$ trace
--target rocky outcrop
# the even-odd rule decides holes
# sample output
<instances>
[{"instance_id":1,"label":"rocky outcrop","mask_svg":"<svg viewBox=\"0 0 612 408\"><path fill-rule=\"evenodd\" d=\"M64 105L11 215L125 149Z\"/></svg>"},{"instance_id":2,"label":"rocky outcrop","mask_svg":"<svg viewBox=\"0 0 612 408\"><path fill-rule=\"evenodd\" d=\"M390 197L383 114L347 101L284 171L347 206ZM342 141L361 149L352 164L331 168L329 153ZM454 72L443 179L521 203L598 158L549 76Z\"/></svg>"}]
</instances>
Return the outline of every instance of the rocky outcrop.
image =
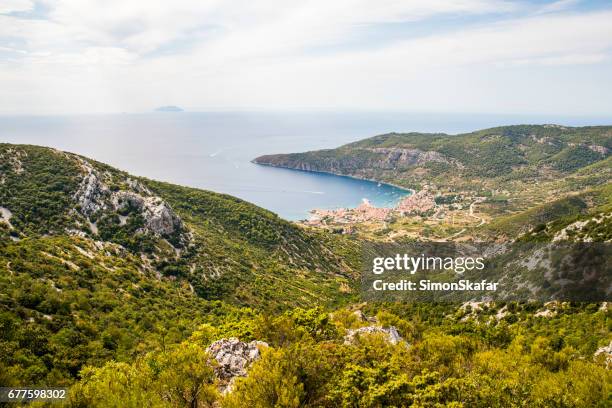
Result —
<instances>
[{"instance_id":1,"label":"rocky outcrop","mask_svg":"<svg viewBox=\"0 0 612 408\"><path fill-rule=\"evenodd\" d=\"M344 344L350 345L355 343L358 337L364 335L368 335L377 333L381 333L385 335L386 339L389 343L394 345L398 344L403 341L402 337L399 334L394 326L390 326L389 328L385 328L381 326L367 326L356 329L349 329L344 337Z\"/></svg>"},{"instance_id":2,"label":"rocky outcrop","mask_svg":"<svg viewBox=\"0 0 612 408\"><path fill-rule=\"evenodd\" d=\"M182 228L182 223L180 219L163 199L154 195L143 185L138 181L128 178L125 182L130 190L111 191L104 180L104 176L87 161L81 158L77 158L84 174L80 184L74 196L81 214L88 218L94 214L105 211L124 212L128 210L134 210L141 214L145 221L145 232L150 232L159 236L168 236L179 232ZM121 224L125 223L124 217Z\"/></svg>"},{"instance_id":3,"label":"rocky outcrop","mask_svg":"<svg viewBox=\"0 0 612 408\"><path fill-rule=\"evenodd\" d=\"M146 197L144 203L143 214L148 228L156 234L161 235L171 235L182 228L182 223L180 219L165 202L158 197Z\"/></svg>"},{"instance_id":4,"label":"rocky outcrop","mask_svg":"<svg viewBox=\"0 0 612 408\"><path fill-rule=\"evenodd\" d=\"M379 154L378 159L380 167L387 168L392 168L422 165L429 162L438 162L448 164L458 164L456 161L448 158L442 154L436 151L424 151L419 149L397 148L373 148L368 150Z\"/></svg>"},{"instance_id":5,"label":"rocky outcrop","mask_svg":"<svg viewBox=\"0 0 612 408\"><path fill-rule=\"evenodd\" d=\"M606 229L604 228L593 228L589 229L589 227L593 227L599 224L610 224L612 221L612 212L608 212L599 214L588 219L574 222L557 232L553 238L553 242L568 241L575 241L586 242L601 241L604 237L601 231Z\"/></svg>"},{"instance_id":6,"label":"rocky outcrop","mask_svg":"<svg viewBox=\"0 0 612 408\"><path fill-rule=\"evenodd\" d=\"M161 198L155 196L145 197L139 194L128 191L120 191L112 195L112 202L115 210L124 210L129 207L136 210L141 213L145 220L146 228L158 236L171 235L180 229L182 225L181 220Z\"/></svg>"},{"instance_id":7,"label":"rocky outcrop","mask_svg":"<svg viewBox=\"0 0 612 408\"><path fill-rule=\"evenodd\" d=\"M215 369L215 373L219 380L222 393L226 393L231 391L235 379L239 377L245 377L247 374L247 368L255 361L261 357L260 348L265 347L269 347L267 343L259 341L243 342L236 338L230 338L216 341L207 348L207 352L217 361L218 365Z\"/></svg>"},{"instance_id":8,"label":"rocky outcrop","mask_svg":"<svg viewBox=\"0 0 612 408\"><path fill-rule=\"evenodd\" d=\"M11 211L7 208L3 207L0 206L0 220L7 224L7 225L11 230L13 227L10 221L12 215Z\"/></svg>"},{"instance_id":9,"label":"rocky outcrop","mask_svg":"<svg viewBox=\"0 0 612 408\"><path fill-rule=\"evenodd\" d=\"M360 322L366 322L377 323L378 319L374 316L367 316L360 310L356 310L352 313L354 314Z\"/></svg>"},{"instance_id":10,"label":"rocky outcrop","mask_svg":"<svg viewBox=\"0 0 612 408\"><path fill-rule=\"evenodd\" d=\"M13 148L8 148L4 153L0 153L0 161L5 162L8 164L12 172L19 174L23 173L24 170L22 160L23 158L27 157L27 153L21 150Z\"/></svg>"},{"instance_id":11,"label":"rocky outcrop","mask_svg":"<svg viewBox=\"0 0 612 408\"><path fill-rule=\"evenodd\" d=\"M610 151L607 147L599 145L588 145L587 147L591 150L602 155L606 156L608 155Z\"/></svg>"},{"instance_id":12,"label":"rocky outcrop","mask_svg":"<svg viewBox=\"0 0 612 408\"><path fill-rule=\"evenodd\" d=\"M106 199L109 194L109 190L100 180L98 175L89 164L83 166L86 172L74 197L80 208L80 212L87 217L99 211L105 210L107 208Z\"/></svg>"},{"instance_id":13,"label":"rocky outcrop","mask_svg":"<svg viewBox=\"0 0 612 408\"><path fill-rule=\"evenodd\" d=\"M600 348L595 351L594 355L594 359L603 358L607 368L608 368L612 367L612 340L609 345Z\"/></svg>"}]
</instances>

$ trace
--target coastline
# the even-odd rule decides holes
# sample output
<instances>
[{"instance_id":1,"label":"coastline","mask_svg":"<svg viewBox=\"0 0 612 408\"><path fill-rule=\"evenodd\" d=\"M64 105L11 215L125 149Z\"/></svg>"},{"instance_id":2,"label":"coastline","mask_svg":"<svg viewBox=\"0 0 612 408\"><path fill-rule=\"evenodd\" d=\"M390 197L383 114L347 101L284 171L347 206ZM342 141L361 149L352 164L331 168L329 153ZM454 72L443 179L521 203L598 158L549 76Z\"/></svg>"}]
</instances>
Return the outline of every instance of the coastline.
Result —
<instances>
[{"instance_id":1,"label":"coastline","mask_svg":"<svg viewBox=\"0 0 612 408\"><path fill-rule=\"evenodd\" d=\"M268 163L262 163L257 161L254 159L249 162L258 165L289 170L310 173L315 173L331 175L339 177L344 177L356 180L367 181L384 185L390 186L409 193L410 196L416 193L416 190L398 185L393 183L386 182L378 180L348 175L335 173L327 171L311 170L306 170L288 167L276 165Z\"/></svg>"}]
</instances>

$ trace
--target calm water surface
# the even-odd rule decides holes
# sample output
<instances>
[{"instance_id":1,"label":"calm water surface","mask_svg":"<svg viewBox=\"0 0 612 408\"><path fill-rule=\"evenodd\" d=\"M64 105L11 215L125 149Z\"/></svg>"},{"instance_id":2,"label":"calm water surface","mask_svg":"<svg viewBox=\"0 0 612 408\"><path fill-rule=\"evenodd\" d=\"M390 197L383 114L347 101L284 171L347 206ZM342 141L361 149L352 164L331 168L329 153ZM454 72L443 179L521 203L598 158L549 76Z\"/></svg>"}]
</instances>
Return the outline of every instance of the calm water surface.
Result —
<instances>
[{"instance_id":1,"label":"calm water surface","mask_svg":"<svg viewBox=\"0 0 612 408\"><path fill-rule=\"evenodd\" d=\"M288 220L307 219L309 209L318 208L356 207L364 197L380 207L393 205L408 192L386 185L330 175L280 169L256 165L249 161L262 154L294 152L334 147L374 135L394 131L413 131L457 133L506 124L523 123L558 123L568 125L601 124L612 122L603 118L580 119L479 115L449 115L385 113L278 113L215 112L211 113L172 113L71 116L0 116L0 141L42 145L82 154L140 176L231 194L273 211Z\"/></svg>"}]
</instances>

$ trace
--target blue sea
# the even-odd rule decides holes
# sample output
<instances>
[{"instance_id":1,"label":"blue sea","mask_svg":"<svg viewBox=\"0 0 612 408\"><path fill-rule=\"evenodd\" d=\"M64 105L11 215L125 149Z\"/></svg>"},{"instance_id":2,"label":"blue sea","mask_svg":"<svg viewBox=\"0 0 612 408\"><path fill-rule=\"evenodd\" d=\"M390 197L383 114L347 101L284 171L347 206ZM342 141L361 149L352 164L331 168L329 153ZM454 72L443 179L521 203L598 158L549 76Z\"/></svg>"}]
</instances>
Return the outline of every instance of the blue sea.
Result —
<instances>
[{"instance_id":1,"label":"blue sea","mask_svg":"<svg viewBox=\"0 0 612 408\"><path fill-rule=\"evenodd\" d=\"M527 123L555 123L567 125L611 124L611 118L569 118L542 116L391 113L354 112L350 113L324 112L209 112L197 113L164 113L62 116L0 116L0 142L22 143L48 146L81 154L140 176L234 195L268 209L289 220L305 219L312 208L355 207L365 198L378 206L391 206L409 192L387 185L337 176L267 167L251 163L252 159L263 154L297 152L334 147L378 134L409 131L459 133L500 125Z\"/></svg>"}]
</instances>

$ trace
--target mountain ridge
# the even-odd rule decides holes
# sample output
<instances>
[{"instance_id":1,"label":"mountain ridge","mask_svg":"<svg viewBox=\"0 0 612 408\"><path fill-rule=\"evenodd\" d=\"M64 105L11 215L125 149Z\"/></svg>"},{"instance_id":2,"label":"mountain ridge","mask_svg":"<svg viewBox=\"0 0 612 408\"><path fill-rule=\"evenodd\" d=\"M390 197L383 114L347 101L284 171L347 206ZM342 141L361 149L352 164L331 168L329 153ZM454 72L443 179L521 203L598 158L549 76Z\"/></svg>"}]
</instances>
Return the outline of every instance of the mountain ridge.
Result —
<instances>
[{"instance_id":1,"label":"mountain ridge","mask_svg":"<svg viewBox=\"0 0 612 408\"><path fill-rule=\"evenodd\" d=\"M476 302L456 303L356 302L357 266L362 260L359 234L330 234L323 229L289 223L268 211L231 196L139 178L87 158L42 147L0 144L0 385L12 387L69 387L67 406L141 406L144 400L156 406L274 406L289 395L287 406L399 406L408 401L425 406L454 405L484 406L555 405L567 400L571 406L604 406L609 396L609 303L538 302ZM609 189L586 194L579 189L605 181L610 158L584 167L548 189L577 195L575 200L559 204L565 218L555 221L555 208L540 208L529 216L548 223L524 238L545 243L560 237L609 239L609 218L599 214L588 220L575 216L573 208L610 210ZM218 356L208 350L217 340L225 344L266 344L243 370L229 393L221 396L217 368L232 363L237 354ZM395 344L387 339L386 332L397 333L402 340ZM441 202L458 204L451 196L440 196Z\"/></svg>"},{"instance_id":2,"label":"mountain ridge","mask_svg":"<svg viewBox=\"0 0 612 408\"><path fill-rule=\"evenodd\" d=\"M1 224L0 237L16 240L39 235L72 235L117 244L146 259L162 274L179 279L187 279L199 294L208 299L233 297L231 301L238 304L266 304L334 302L338 291L327 291L327 287L350 287L357 268L335 254L335 248L345 246L347 251L355 251L356 245L345 238L294 225L263 209L231 196L135 177L106 165L80 156L42 147L0 144L0 206L10 212L10 219ZM273 281L279 278L288 280L297 287L293 297L275 293ZM244 300L234 294L243 292ZM257 288L253 281L263 285Z\"/></svg>"},{"instance_id":3,"label":"mountain ridge","mask_svg":"<svg viewBox=\"0 0 612 408\"><path fill-rule=\"evenodd\" d=\"M485 187L489 179L512 176L515 180L539 179L547 174L537 174L546 170L560 174L596 162L609 156L612 145L612 126L573 128L555 125L516 125L486 129L463 134L451 135L440 133L390 133L368 138L332 149L296 153L263 155L254 159L255 163L312 171L322 171L334 174L353 176L391 183L408 188L421 188L423 183L431 182L449 186L461 176L473 176Z\"/></svg>"},{"instance_id":4,"label":"mountain ridge","mask_svg":"<svg viewBox=\"0 0 612 408\"><path fill-rule=\"evenodd\" d=\"M415 211L408 217L394 217L391 213L382 221L362 216L352 209L333 212L316 211L308 223L332 229L343 228L347 222L368 238L376 239L385 236L392 240L403 238L418 239L448 240L517 238L514 233L525 233L554 217L554 202L578 194L572 210L564 215L568 221L576 215L588 216L612 197L607 189L602 188L612 177L612 126L569 127L556 125L516 125L491 128L457 135L412 133L390 133L368 138L332 149L275 155L266 155L253 159L255 163L285 168L324 172L376 181L416 190L429 197L429 212ZM539 208L546 217L529 217L527 210ZM353 218L366 221L356 224L352 223Z\"/></svg>"}]
</instances>

